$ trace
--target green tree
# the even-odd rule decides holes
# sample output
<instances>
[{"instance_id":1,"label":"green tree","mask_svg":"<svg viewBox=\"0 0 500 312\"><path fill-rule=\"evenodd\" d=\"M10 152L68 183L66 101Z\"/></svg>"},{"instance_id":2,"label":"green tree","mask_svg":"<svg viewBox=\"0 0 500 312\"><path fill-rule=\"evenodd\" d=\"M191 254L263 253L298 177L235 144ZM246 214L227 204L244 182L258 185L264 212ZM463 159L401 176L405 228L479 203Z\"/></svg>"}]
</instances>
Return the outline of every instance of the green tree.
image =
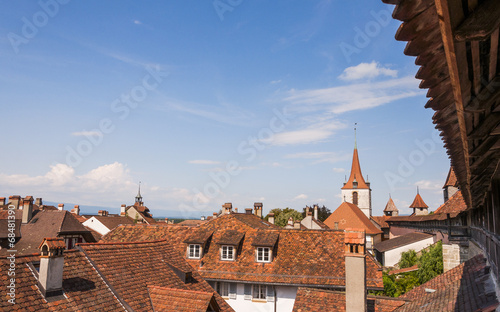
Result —
<instances>
[{"instance_id":1,"label":"green tree","mask_svg":"<svg viewBox=\"0 0 500 312\"><path fill-rule=\"evenodd\" d=\"M401 258L399 262L399 267L402 268L408 268L413 266L416 264L417 264L418 259L417 254L414 250L410 250L406 252L404 252L401 254Z\"/></svg>"},{"instance_id":2,"label":"green tree","mask_svg":"<svg viewBox=\"0 0 500 312\"><path fill-rule=\"evenodd\" d=\"M439 275L443 273L443 267L442 244L440 240L439 242L434 245L430 246L429 250L423 250L418 262L419 266L418 275L419 283L422 284Z\"/></svg>"},{"instance_id":3,"label":"green tree","mask_svg":"<svg viewBox=\"0 0 500 312\"><path fill-rule=\"evenodd\" d=\"M276 208L272 209L269 213L274 213L274 219L275 217L275 221L277 217L282 213L282 209L278 208ZM264 219L267 221L268 221L268 214Z\"/></svg>"},{"instance_id":4,"label":"green tree","mask_svg":"<svg viewBox=\"0 0 500 312\"><path fill-rule=\"evenodd\" d=\"M294 221L301 221L303 218L301 213L293 209L286 207L288 208L283 209L277 218L275 214L275 224L281 227L285 227L287 225L288 221L289 218L292 217Z\"/></svg>"}]
</instances>

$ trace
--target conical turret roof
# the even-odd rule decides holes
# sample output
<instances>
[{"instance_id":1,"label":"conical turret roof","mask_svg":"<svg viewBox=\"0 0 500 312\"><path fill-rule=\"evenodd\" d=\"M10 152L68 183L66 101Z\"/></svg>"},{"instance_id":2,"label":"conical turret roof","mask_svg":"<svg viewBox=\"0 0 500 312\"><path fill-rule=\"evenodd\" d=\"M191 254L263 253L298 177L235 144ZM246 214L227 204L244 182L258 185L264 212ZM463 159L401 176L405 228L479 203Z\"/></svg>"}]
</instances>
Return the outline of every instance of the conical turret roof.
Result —
<instances>
[{"instance_id":1,"label":"conical turret roof","mask_svg":"<svg viewBox=\"0 0 500 312\"><path fill-rule=\"evenodd\" d=\"M349 179L346 183L342 188L343 189L351 189L355 188L353 184L353 182L357 182L357 189L369 189L369 187L366 183L362 175L358 156L357 146L356 145L354 149L353 156L352 165Z\"/></svg>"},{"instance_id":2,"label":"conical turret roof","mask_svg":"<svg viewBox=\"0 0 500 312\"><path fill-rule=\"evenodd\" d=\"M393 201L392 198L390 198L385 207L384 212L398 212L398 210Z\"/></svg>"},{"instance_id":3,"label":"conical turret roof","mask_svg":"<svg viewBox=\"0 0 500 312\"><path fill-rule=\"evenodd\" d=\"M445 183L443 187L444 188L449 186L456 187L458 186L458 182L454 171L452 166L450 169Z\"/></svg>"},{"instance_id":4,"label":"conical turret roof","mask_svg":"<svg viewBox=\"0 0 500 312\"><path fill-rule=\"evenodd\" d=\"M423 200L418 191L413 202L409 207L412 208L428 208L428 207Z\"/></svg>"}]
</instances>

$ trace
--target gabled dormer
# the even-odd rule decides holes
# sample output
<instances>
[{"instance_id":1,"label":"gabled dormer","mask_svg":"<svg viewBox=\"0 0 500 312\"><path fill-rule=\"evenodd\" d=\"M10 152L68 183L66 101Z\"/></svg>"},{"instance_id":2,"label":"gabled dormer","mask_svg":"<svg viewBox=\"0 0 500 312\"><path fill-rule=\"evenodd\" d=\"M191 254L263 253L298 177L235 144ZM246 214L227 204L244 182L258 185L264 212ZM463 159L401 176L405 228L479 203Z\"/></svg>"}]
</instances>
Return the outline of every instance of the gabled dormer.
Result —
<instances>
[{"instance_id":1,"label":"gabled dormer","mask_svg":"<svg viewBox=\"0 0 500 312\"><path fill-rule=\"evenodd\" d=\"M227 230L222 233L222 235L217 239L216 244L219 246L220 260L225 261L232 261L236 260L236 258L240 248L239 248L244 236L244 233L234 230Z\"/></svg>"},{"instance_id":2,"label":"gabled dormer","mask_svg":"<svg viewBox=\"0 0 500 312\"><path fill-rule=\"evenodd\" d=\"M273 259L274 252L274 248L278 240L279 236L278 232L258 232L254 239L252 245L255 249L255 261L259 263L271 263Z\"/></svg>"},{"instance_id":3,"label":"gabled dormer","mask_svg":"<svg viewBox=\"0 0 500 312\"><path fill-rule=\"evenodd\" d=\"M198 230L187 238L184 242L186 245L186 258L189 259L195 259L193 260L201 259L203 256L205 248L208 245L214 231Z\"/></svg>"}]
</instances>

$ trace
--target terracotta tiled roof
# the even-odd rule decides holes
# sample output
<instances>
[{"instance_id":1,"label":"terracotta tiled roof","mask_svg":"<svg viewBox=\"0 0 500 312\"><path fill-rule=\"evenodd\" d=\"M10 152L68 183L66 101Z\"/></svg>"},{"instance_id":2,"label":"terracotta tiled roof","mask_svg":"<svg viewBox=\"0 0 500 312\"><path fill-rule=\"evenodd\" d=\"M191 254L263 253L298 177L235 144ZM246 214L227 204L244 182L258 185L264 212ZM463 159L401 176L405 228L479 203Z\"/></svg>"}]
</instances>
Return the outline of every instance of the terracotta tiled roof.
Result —
<instances>
[{"instance_id":1,"label":"terracotta tiled roof","mask_svg":"<svg viewBox=\"0 0 500 312\"><path fill-rule=\"evenodd\" d=\"M134 222L131 218L123 216L94 216L95 220L96 219L109 229L111 230L119 225L132 224L133 226Z\"/></svg>"},{"instance_id":2,"label":"terracotta tiled roof","mask_svg":"<svg viewBox=\"0 0 500 312\"><path fill-rule=\"evenodd\" d=\"M385 207L384 212L397 212L399 211L396 206L392 198L389 198L389 199Z\"/></svg>"},{"instance_id":3,"label":"terracotta tiled roof","mask_svg":"<svg viewBox=\"0 0 500 312\"><path fill-rule=\"evenodd\" d=\"M89 262L87 258L81 252L73 250L64 252L63 286L63 290L67 299L63 297L49 303L44 299L37 286L37 280L28 265L32 261L38 261L40 256L16 257L16 304L14 305L7 301L9 298L6 291L10 277L3 273L7 272L10 264L10 260L5 258L0 259L0 284L2 288L2 300L0 300L0 310L5 311L20 311L24 312L29 311L125 311L123 307Z\"/></svg>"},{"instance_id":4,"label":"terracotta tiled roof","mask_svg":"<svg viewBox=\"0 0 500 312\"><path fill-rule=\"evenodd\" d=\"M456 177L455 173L452 166L450 169L445 183L443 187L444 188L450 186L454 187L458 187L458 181Z\"/></svg>"},{"instance_id":5,"label":"terracotta tiled roof","mask_svg":"<svg viewBox=\"0 0 500 312\"><path fill-rule=\"evenodd\" d=\"M382 233L368 218L356 205L347 202L343 202L324 222L330 229L335 229L335 223L338 223L338 229L354 228L365 229L366 234L373 235Z\"/></svg>"},{"instance_id":6,"label":"terracotta tiled roof","mask_svg":"<svg viewBox=\"0 0 500 312\"><path fill-rule=\"evenodd\" d=\"M254 236L253 243L252 241L252 246L273 247L274 247L279 237L279 233L277 232L263 231L258 231Z\"/></svg>"},{"instance_id":7,"label":"terracotta tiled roof","mask_svg":"<svg viewBox=\"0 0 500 312\"><path fill-rule=\"evenodd\" d=\"M209 221L207 220L184 220L184 221L177 223L174 225L189 226L198 226L207 222Z\"/></svg>"},{"instance_id":8,"label":"terracotta tiled roof","mask_svg":"<svg viewBox=\"0 0 500 312\"><path fill-rule=\"evenodd\" d=\"M394 270L391 271L386 274L390 275L399 274L410 272L416 271L418 270L418 266L417 264L411 267L405 268Z\"/></svg>"},{"instance_id":9,"label":"terracotta tiled roof","mask_svg":"<svg viewBox=\"0 0 500 312\"><path fill-rule=\"evenodd\" d=\"M358 157L358 153L357 148L355 148L353 153L353 157L351 170L349 179L346 183L342 188L343 189L353 189L354 187L353 182L356 180L358 189L369 189L369 187L366 183L362 175Z\"/></svg>"},{"instance_id":10,"label":"terracotta tiled roof","mask_svg":"<svg viewBox=\"0 0 500 312\"><path fill-rule=\"evenodd\" d=\"M9 211L7 210L1 210L0 213L0 239L3 239L8 238L8 234L10 233L8 225L9 223L8 217L9 215ZM15 224L14 231L15 237L20 237L21 235L21 231L20 231L22 219L22 210L15 210L14 215L15 218L14 223Z\"/></svg>"},{"instance_id":11,"label":"terracotta tiled roof","mask_svg":"<svg viewBox=\"0 0 500 312\"><path fill-rule=\"evenodd\" d=\"M462 311L466 312L479 311L493 311L500 305L496 296L494 283L491 277L489 268L486 264L486 259L481 255L477 255L471 259L429 281L417 287L400 297L403 299L410 299L412 301L397 309L398 312L415 311L440 311L447 312Z\"/></svg>"},{"instance_id":12,"label":"terracotta tiled roof","mask_svg":"<svg viewBox=\"0 0 500 312\"><path fill-rule=\"evenodd\" d=\"M468 208L467 207L462 195L462 192L459 190L434 212L436 214L446 214L448 213L453 214L457 214L466 210Z\"/></svg>"},{"instance_id":13,"label":"terracotta tiled roof","mask_svg":"<svg viewBox=\"0 0 500 312\"><path fill-rule=\"evenodd\" d=\"M204 245L212 235L213 234L213 230L199 229L197 230L192 232L184 241L186 243L200 244Z\"/></svg>"},{"instance_id":14,"label":"terracotta tiled roof","mask_svg":"<svg viewBox=\"0 0 500 312\"><path fill-rule=\"evenodd\" d=\"M220 311L213 292L206 292L186 290L182 290L162 287L154 286L148 286L149 293L153 307L155 312L169 312L173 311L180 312L207 312L210 305L216 311Z\"/></svg>"},{"instance_id":15,"label":"terracotta tiled roof","mask_svg":"<svg viewBox=\"0 0 500 312\"><path fill-rule=\"evenodd\" d=\"M339 231L295 230L288 230L260 224L260 218L253 215L245 215L245 222L240 221L239 214L231 214L218 217L197 228L177 226L120 226L102 238L106 241L133 241L142 240L165 239L169 241L181 255L185 255L187 246L184 242L192 233L200 230L213 231L213 235L201 260L188 259L187 261L207 280L228 280L261 283L304 285L313 285L343 288L345 284L344 255L344 233ZM226 230L235 230L244 234L240 248L237 253L235 261L226 261L220 260L219 246L211 242L217 242ZM272 241L274 235L277 239L273 252L272 263L259 263L255 261L255 250L254 241L259 237L267 237ZM367 286L372 289L382 288L381 268L372 257L367 255ZM254 218L256 222L252 222L250 218Z\"/></svg>"},{"instance_id":16,"label":"terracotta tiled roof","mask_svg":"<svg viewBox=\"0 0 500 312\"><path fill-rule=\"evenodd\" d=\"M222 233L222 235L215 242L216 244L223 245L239 245L245 234L236 230L227 230Z\"/></svg>"},{"instance_id":17,"label":"terracotta tiled roof","mask_svg":"<svg viewBox=\"0 0 500 312\"><path fill-rule=\"evenodd\" d=\"M423 200L419 193L417 193L415 197L413 202L412 203L409 207L412 208L428 208L428 207Z\"/></svg>"},{"instance_id":18,"label":"terracotta tiled roof","mask_svg":"<svg viewBox=\"0 0 500 312\"><path fill-rule=\"evenodd\" d=\"M383 215L385 216L372 216L371 219L373 221L382 229L387 228L389 228L389 224L386 221L392 216L387 216Z\"/></svg>"},{"instance_id":19,"label":"terracotta tiled roof","mask_svg":"<svg viewBox=\"0 0 500 312\"><path fill-rule=\"evenodd\" d=\"M80 234L88 241L93 242L93 237L90 231L83 226L70 212L63 210L36 210L33 216L29 223L25 224L21 224L21 238L15 245L18 255L25 255L39 252L38 248L44 237L57 237L63 234ZM0 255L5 255L7 254L5 249L0 249Z\"/></svg>"},{"instance_id":20,"label":"terracotta tiled roof","mask_svg":"<svg viewBox=\"0 0 500 312\"><path fill-rule=\"evenodd\" d=\"M384 252L399 247L403 246L433 237L433 235L419 232L409 233L404 235L398 236L398 237L383 241L374 244L374 248L380 252Z\"/></svg>"},{"instance_id":21,"label":"terracotta tiled roof","mask_svg":"<svg viewBox=\"0 0 500 312\"><path fill-rule=\"evenodd\" d=\"M120 298L136 311L152 311L151 301L149 297L148 286L155 286L212 293L213 289L180 255L167 241L154 241L150 242L122 243L105 243L83 244L78 245L91 260L96 268L113 287ZM216 299L222 311L232 311L228 304L216 293ZM184 276L179 276L176 272L182 272Z\"/></svg>"},{"instance_id":22,"label":"terracotta tiled roof","mask_svg":"<svg viewBox=\"0 0 500 312\"><path fill-rule=\"evenodd\" d=\"M329 311L346 311L346 306L345 293L343 292L332 291L320 289L299 287L292 312L306 312ZM390 312L401 306L406 302L404 300L393 298L383 297L367 296L367 312Z\"/></svg>"}]
</instances>

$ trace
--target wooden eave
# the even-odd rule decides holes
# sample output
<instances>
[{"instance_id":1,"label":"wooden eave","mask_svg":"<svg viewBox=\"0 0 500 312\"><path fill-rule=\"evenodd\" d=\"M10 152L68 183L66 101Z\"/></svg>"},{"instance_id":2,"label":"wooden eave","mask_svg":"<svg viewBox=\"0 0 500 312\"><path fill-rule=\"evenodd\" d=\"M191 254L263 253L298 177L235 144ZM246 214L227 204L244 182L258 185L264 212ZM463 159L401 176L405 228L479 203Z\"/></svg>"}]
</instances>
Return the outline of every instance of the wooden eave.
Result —
<instances>
[{"instance_id":1,"label":"wooden eave","mask_svg":"<svg viewBox=\"0 0 500 312\"><path fill-rule=\"evenodd\" d=\"M396 5L393 12L393 18L403 21L395 36L397 40L408 41L404 54L417 57L414 64L421 66L416 75L421 81L420 87L428 90L427 95L430 99L424 106L436 111L433 120L442 137L468 208L476 208L483 205L486 193L493 178L500 178L499 168L500 158L500 101L499 48L500 7L497 0L381 0L385 3Z\"/></svg>"}]
</instances>

